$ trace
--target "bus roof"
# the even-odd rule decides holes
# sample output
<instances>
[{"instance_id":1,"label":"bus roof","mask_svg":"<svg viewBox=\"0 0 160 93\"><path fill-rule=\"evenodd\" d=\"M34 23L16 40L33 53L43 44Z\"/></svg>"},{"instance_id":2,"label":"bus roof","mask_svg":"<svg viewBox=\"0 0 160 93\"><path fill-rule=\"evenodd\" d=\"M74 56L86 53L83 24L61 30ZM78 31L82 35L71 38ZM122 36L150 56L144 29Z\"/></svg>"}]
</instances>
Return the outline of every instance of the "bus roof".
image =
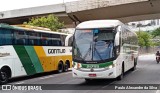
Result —
<instances>
[{"instance_id":1,"label":"bus roof","mask_svg":"<svg viewBox=\"0 0 160 93\"><path fill-rule=\"evenodd\" d=\"M120 25L124 24L118 20L90 20L92 21L87 21L83 22L78 25L77 25L76 29L86 29L99 28L110 28L115 27L119 25Z\"/></svg>"},{"instance_id":2,"label":"bus roof","mask_svg":"<svg viewBox=\"0 0 160 93\"><path fill-rule=\"evenodd\" d=\"M57 32L54 32L45 28L40 27L28 26L29 25L26 26L22 25L24 26L19 25L15 25L11 26L13 25L3 24L1 22L0 27L1 28L9 29L20 30L32 31L37 32L47 33L56 34L67 35L69 34Z\"/></svg>"}]
</instances>

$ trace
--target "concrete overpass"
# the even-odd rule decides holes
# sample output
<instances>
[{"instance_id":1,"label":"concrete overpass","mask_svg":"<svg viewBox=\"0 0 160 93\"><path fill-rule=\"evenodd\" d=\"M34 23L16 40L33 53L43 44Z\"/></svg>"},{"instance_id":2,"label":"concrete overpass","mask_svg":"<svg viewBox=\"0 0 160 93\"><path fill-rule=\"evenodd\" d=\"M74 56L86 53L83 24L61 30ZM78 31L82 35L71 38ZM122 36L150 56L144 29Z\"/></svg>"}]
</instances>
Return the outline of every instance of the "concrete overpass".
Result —
<instances>
[{"instance_id":1,"label":"concrete overpass","mask_svg":"<svg viewBox=\"0 0 160 93\"><path fill-rule=\"evenodd\" d=\"M24 22L29 20L30 18L38 16L42 16L50 14L53 14L59 17L60 21L62 21L67 25L73 24L72 23L72 21L68 16L65 10L65 5L63 4L57 4L55 5L51 5L43 6L35 7L20 9L15 10L5 11L0 12L0 23L16 24L22 24Z\"/></svg>"},{"instance_id":2,"label":"concrete overpass","mask_svg":"<svg viewBox=\"0 0 160 93\"><path fill-rule=\"evenodd\" d=\"M28 19L34 16L40 16L50 14L54 14L59 17L60 21L64 21L65 25L68 26L74 26L73 23L74 22L81 22L89 20L102 19L118 19L125 23L133 21L147 20L150 19L159 19L160 17L160 0L81 0L79 1L71 2L63 4L53 5L52 5L37 7L22 9L8 11L0 12L0 22L3 22L11 24L16 24L23 23L23 21L28 21Z\"/></svg>"},{"instance_id":3,"label":"concrete overpass","mask_svg":"<svg viewBox=\"0 0 160 93\"><path fill-rule=\"evenodd\" d=\"M66 3L66 11L68 14L69 15L74 18L75 15L79 21L91 20L98 19L118 19L126 23L127 22L143 20L150 19L156 19L160 18L160 0L87 0L83 1L79 1L68 3Z\"/></svg>"}]
</instances>

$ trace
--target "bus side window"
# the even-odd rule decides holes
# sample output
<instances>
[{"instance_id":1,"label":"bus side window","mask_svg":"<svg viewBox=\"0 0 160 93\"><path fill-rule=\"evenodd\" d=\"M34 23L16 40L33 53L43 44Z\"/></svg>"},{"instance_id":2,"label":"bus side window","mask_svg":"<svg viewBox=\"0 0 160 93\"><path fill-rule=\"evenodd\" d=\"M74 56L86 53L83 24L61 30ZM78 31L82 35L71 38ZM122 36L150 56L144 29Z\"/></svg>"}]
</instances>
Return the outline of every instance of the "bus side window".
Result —
<instances>
[{"instance_id":1,"label":"bus side window","mask_svg":"<svg viewBox=\"0 0 160 93\"><path fill-rule=\"evenodd\" d=\"M11 30L7 29L0 29L0 37L1 37L0 41L0 45L12 45L13 36Z\"/></svg>"},{"instance_id":2,"label":"bus side window","mask_svg":"<svg viewBox=\"0 0 160 93\"><path fill-rule=\"evenodd\" d=\"M5 43L4 31L3 30L5 29L0 29L0 37L1 37L0 41L0 45L4 45Z\"/></svg>"},{"instance_id":3,"label":"bus side window","mask_svg":"<svg viewBox=\"0 0 160 93\"><path fill-rule=\"evenodd\" d=\"M42 46L48 46L49 42L49 34L43 33L41 33L41 42Z\"/></svg>"},{"instance_id":4,"label":"bus side window","mask_svg":"<svg viewBox=\"0 0 160 93\"><path fill-rule=\"evenodd\" d=\"M65 41L66 35L60 35L62 46L65 46Z\"/></svg>"},{"instance_id":5,"label":"bus side window","mask_svg":"<svg viewBox=\"0 0 160 93\"><path fill-rule=\"evenodd\" d=\"M5 33L6 45L12 45L13 36L11 30L7 30Z\"/></svg>"},{"instance_id":6,"label":"bus side window","mask_svg":"<svg viewBox=\"0 0 160 93\"><path fill-rule=\"evenodd\" d=\"M69 38L68 42L68 46L73 46L73 36Z\"/></svg>"},{"instance_id":7,"label":"bus side window","mask_svg":"<svg viewBox=\"0 0 160 93\"><path fill-rule=\"evenodd\" d=\"M17 45L28 45L28 36L26 32L24 31L14 31L14 44Z\"/></svg>"},{"instance_id":8,"label":"bus side window","mask_svg":"<svg viewBox=\"0 0 160 93\"><path fill-rule=\"evenodd\" d=\"M52 46L62 46L62 44L60 40L53 40Z\"/></svg>"},{"instance_id":9,"label":"bus side window","mask_svg":"<svg viewBox=\"0 0 160 93\"><path fill-rule=\"evenodd\" d=\"M34 32L29 32L29 45L40 45L40 33Z\"/></svg>"},{"instance_id":10,"label":"bus side window","mask_svg":"<svg viewBox=\"0 0 160 93\"><path fill-rule=\"evenodd\" d=\"M61 41L60 35L56 34L51 34L50 38L52 38L50 40L51 44L49 45L54 46L62 46L62 42Z\"/></svg>"}]
</instances>

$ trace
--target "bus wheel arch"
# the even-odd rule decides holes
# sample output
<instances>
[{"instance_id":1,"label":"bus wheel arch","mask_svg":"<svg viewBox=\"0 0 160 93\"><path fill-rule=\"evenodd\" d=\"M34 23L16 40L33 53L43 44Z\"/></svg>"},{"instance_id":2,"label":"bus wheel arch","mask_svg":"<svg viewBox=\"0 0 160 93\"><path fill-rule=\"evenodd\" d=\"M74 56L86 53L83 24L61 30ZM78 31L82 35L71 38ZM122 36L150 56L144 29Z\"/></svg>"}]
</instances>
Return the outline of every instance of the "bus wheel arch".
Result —
<instances>
[{"instance_id":1,"label":"bus wheel arch","mask_svg":"<svg viewBox=\"0 0 160 93\"><path fill-rule=\"evenodd\" d=\"M3 66L0 70L0 76L1 74L0 79L0 84L4 84L8 82L9 78L11 78L12 74L11 70L9 66Z\"/></svg>"},{"instance_id":2,"label":"bus wheel arch","mask_svg":"<svg viewBox=\"0 0 160 93\"><path fill-rule=\"evenodd\" d=\"M135 65L134 63L135 67L137 65L138 57L134 58Z\"/></svg>"},{"instance_id":3,"label":"bus wheel arch","mask_svg":"<svg viewBox=\"0 0 160 93\"><path fill-rule=\"evenodd\" d=\"M63 62L61 59L58 64L58 73L64 72L63 71L64 67Z\"/></svg>"},{"instance_id":4,"label":"bus wheel arch","mask_svg":"<svg viewBox=\"0 0 160 93\"><path fill-rule=\"evenodd\" d=\"M132 71L136 70L137 60L137 58L134 58L134 65L131 69Z\"/></svg>"},{"instance_id":5,"label":"bus wheel arch","mask_svg":"<svg viewBox=\"0 0 160 93\"><path fill-rule=\"evenodd\" d=\"M121 73L117 78L117 80L122 80L124 76L125 69L124 60L122 63L121 69Z\"/></svg>"}]
</instances>

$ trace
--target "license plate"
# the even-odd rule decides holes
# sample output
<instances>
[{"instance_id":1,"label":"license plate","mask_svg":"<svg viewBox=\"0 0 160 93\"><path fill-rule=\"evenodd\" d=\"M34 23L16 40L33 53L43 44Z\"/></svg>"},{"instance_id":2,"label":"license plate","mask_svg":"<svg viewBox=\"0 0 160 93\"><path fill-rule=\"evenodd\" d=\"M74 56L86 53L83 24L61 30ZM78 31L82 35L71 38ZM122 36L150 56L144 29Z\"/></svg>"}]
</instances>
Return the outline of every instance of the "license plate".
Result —
<instances>
[{"instance_id":1,"label":"license plate","mask_svg":"<svg viewBox=\"0 0 160 93\"><path fill-rule=\"evenodd\" d=\"M96 77L96 74L89 74L89 77Z\"/></svg>"}]
</instances>

